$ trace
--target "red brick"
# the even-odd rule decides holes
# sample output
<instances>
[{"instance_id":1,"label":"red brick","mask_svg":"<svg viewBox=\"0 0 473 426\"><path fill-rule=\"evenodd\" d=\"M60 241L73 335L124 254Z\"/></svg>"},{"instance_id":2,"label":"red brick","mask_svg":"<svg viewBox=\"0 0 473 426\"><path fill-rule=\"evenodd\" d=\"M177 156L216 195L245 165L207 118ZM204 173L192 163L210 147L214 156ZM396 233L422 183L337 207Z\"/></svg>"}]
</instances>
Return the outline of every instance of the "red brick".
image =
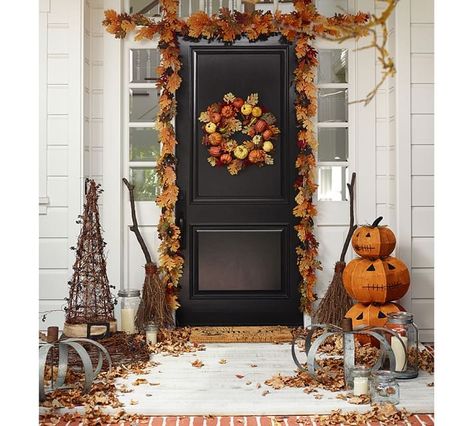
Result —
<instances>
[{"instance_id":1,"label":"red brick","mask_svg":"<svg viewBox=\"0 0 473 426\"><path fill-rule=\"evenodd\" d=\"M220 419L220 426L229 426L231 425L230 421L231 417L229 416L222 416Z\"/></svg>"},{"instance_id":2,"label":"red brick","mask_svg":"<svg viewBox=\"0 0 473 426\"><path fill-rule=\"evenodd\" d=\"M271 418L267 416L261 416L260 419L260 425L263 426L272 426Z\"/></svg>"},{"instance_id":3,"label":"red brick","mask_svg":"<svg viewBox=\"0 0 473 426\"><path fill-rule=\"evenodd\" d=\"M201 416L197 416L193 418L193 426L203 426L204 422L204 418Z\"/></svg>"},{"instance_id":4,"label":"red brick","mask_svg":"<svg viewBox=\"0 0 473 426\"><path fill-rule=\"evenodd\" d=\"M434 421L426 414L416 414L417 418L426 426L432 426L434 425Z\"/></svg>"},{"instance_id":5,"label":"red brick","mask_svg":"<svg viewBox=\"0 0 473 426\"><path fill-rule=\"evenodd\" d=\"M152 421L151 426L162 426L163 422L163 418L161 417L153 417Z\"/></svg>"}]
</instances>

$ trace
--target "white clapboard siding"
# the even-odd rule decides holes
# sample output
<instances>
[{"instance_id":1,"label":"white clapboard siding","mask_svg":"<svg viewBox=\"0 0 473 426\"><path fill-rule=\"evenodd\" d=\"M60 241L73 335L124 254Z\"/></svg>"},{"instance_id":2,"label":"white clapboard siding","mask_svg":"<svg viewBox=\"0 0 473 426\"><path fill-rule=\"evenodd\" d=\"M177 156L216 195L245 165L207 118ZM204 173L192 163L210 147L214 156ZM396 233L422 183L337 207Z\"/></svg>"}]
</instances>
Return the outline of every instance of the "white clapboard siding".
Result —
<instances>
[{"instance_id":1,"label":"white clapboard siding","mask_svg":"<svg viewBox=\"0 0 473 426\"><path fill-rule=\"evenodd\" d=\"M434 206L434 176L412 176L412 206Z\"/></svg>"},{"instance_id":2,"label":"white clapboard siding","mask_svg":"<svg viewBox=\"0 0 473 426\"><path fill-rule=\"evenodd\" d=\"M412 267L434 268L434 238L421 237L417 237L412 239Z\"/></svg>"},{"instance_id":3,"label":"white clapboard siding","mask_svg":"<svg viewBox=\"0 0 473 426\"><path fill-rule=\"evenodd\" d=\"M413 268L411 272L411 280L415 284L412 289L412 298L434 299L434 269L432 268L422 269L424 268Z\"/></svg>"},{"instance_id":4,"label":"white clapboard siding","mask_svg":"<svg viewBox=\"0 0 473 426\"><path fill-rule=\"evenodd\" d=\"M412 136L411 140L413 145L424 144L434 144L434 114L412 114L411 118Z\"/></svg>"},{"instance_id":5,"label":"white clapboard siding","mask_svg":"<svg viewBox=\"0 0 473 426\"><path fill-rule=\"evenodd\" d=\"M434 50L434 28L433 24L411 24L411 53L432 53Z\"/></svg>"},{"instance_id":6,"label":"white clapboard siding","mask_svg":"<svg viewBox=\"0 0 473 426\"><path fill-rule=\"evenodd\" d=\"M413 54L411 58L411 73L412 83L434 83L434 54Z\"/></svg>"},{"instance_id":7,"label":"white clapboard siding","mask_svg":"<svg viewBox=\"0 0 473 426\"><path fill-rule=\"evenodd\" d=\"M410 0L411 10L411 23L421 23L432 24L434 21L434 0Z\"/></svg>"},{"instance_id":8,"label":"white clapboard siding","mask_svg":"<svg viewBox=\"0 0 473 426\"><path fill-rule=\"evenodd\" d=\"M412 175L417 176L422 175L426 175L430 176L434 175L434 145L412 145Z\"/></svg>"},{"instance_id":9,"label":"white clapboard siding","mask_svg":"<svg viewBox=\"0 0 473 426\"><path fill-rule=\"evenodd\" d=\"M412 237L434 237L434 207L412 207Z\"/></svg>"},{"instance_id":10,"label":"white clapboard siding","mask_svg":"<svg viewBox=\"0 0 473 426\"><path fill-rule=\"evenodd\" d=\"M70 277L74 254L69 248L75 244L79 228L75 221L81 209L81 167L83 160L81 156L81 101L80 97L81 81L81 66L80 61L82 41L81 19L82 13L82 3L74 0L51 0L40 3L40 91L42 95L40 103L40 115L44 126L40 132L40 158L42 162L40 175L41 191L44 195L40 205L39 226L39 312L60 308L59 312L48 314L45 322L39 321L40 328L46 328L49 324L62 326L64 312L61 308L68 291L67 281Z\"/></svg>"},{"instance_id":11,"label":"white clapboard siding","mask_svg":"<svg viewBox=\"0 0 473 426\"><path fill-rule=\"evenodd\" d=\"M434 84L412 84L412 90L411 88L412 96L411 100L412 104L412 113L417 114L432 114L434 111Z\"/></svg>"}]
</instances>

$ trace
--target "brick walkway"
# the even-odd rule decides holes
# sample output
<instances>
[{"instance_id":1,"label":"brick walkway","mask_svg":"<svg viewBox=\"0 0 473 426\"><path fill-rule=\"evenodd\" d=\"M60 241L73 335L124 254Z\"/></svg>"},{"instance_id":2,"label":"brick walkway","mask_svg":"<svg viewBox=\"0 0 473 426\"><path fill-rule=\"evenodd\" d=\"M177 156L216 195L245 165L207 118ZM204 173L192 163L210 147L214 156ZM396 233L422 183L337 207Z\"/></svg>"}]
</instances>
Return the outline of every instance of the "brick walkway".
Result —
<instances>
[{"instance_id":1,"label":"brick walkway","mask_svg":"<svg viewBox=\"0 0 473 426\"><path fill-rule=\"evenodd\" d=\"M134 423L123 422L109 426L134 426L138 425L159 426L296 426L300 425L309 426L316 426L321 424L311 416L246 416L238 416L232 417L228 416L222 417L151 417L148 419L144 419ZM411 416L408 422L401 422L397 424L400 426L404 425L417 426L430 426L434 425L434 416L429 414L417 414ZM61 422L57 426L81 426L81 422ZM380 422L367 422L366 426L380 426Z\"/></svg>"}]
</instances>

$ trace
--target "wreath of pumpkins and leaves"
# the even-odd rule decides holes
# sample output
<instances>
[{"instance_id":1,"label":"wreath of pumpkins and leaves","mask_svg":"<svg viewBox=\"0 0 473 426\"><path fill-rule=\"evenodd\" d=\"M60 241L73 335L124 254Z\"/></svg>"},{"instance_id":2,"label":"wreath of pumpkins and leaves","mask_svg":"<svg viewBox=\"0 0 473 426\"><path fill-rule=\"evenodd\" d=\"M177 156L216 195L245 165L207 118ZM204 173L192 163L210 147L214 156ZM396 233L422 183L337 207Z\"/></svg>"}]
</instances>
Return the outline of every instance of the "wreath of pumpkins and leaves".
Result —
<instances>
[{"instance_id":1,"label":"wreath of pumpkins and leaves","mask_svg":"<svg viewBox=\"0 0 473 426\"><path fill-rule=\"evenodd\" d=\"M260 167L273 164L274 160L271 154L274 149L274 141L281 130L276 125L276 117L262 106L258 105L259 100L258 93L250 94L245 100L230 93L223 95L223 102L213 103L204 111L200 113L199 119L203 124L204 135L201 143L206 146L210 155L207 160L211 166L226 166L231 175L237 175L243 168L253 164ZM240 144L231 137L240 132L248 139Z\"/></svg>"},{"instance_id":2,"label":"wreath of pumpkins and leaves","mask_svg":"<svg viewBox=\"0 0 473 426\"><path fill-rule=\"evenodd\" d=\"M180 75L182 64L179 54L179 35L196 40L203 39L232 43L243 36L253 42L277 34L295 45L296 66L293 83L296 91L295 108L297 128L297 144L299 151L296 161L297 176L294 186L296 193L293 215L300 221L294 226L300 242L296 248L297 262L300 275L301 311L311 314L315 297L316 270L321 268L317 259L318 243L313 233L316 210L312 200L317 187L314 180L316 162L313 152L317 147L314 132L313 118L317 108L316 98L315 71L317 64L317 52L311 45L311 41L320 38L335 40L355 39L371 35L371 46L377 50L384 76L365 100L366 104L373 98L378 87L395 72L394 64L385 48L387 37L387 20L394 9L397 0L386 0L386 9L378 16L360 12L353 14L338 14L329 18L319 14L311 0L294 0L294 11L290 13L253 11L246 13L222 8L217 14L209 15L199 10L186 19L178 17L179 0L161 0L162 16L157 20L138 14L117 13L113 10L106 10L103 24L108 32L121 40L136 30L135 40L153 39L156 34L159 38L160 63L157 69L157 87L159 91L159 110L156 123L161 149L156 168L160 189L156 202L161 209L158 230L160 240L158 273L162 283L166 288L168 304L175 310L179 307L178 299L179 281L183 271L184 260L180 250L180 230L175 224L175 207L179 192L176 182L176 164L175 147L177 143L173 121L177 112L176 93L182 82ZM377 39L376 27L381 29L381 39Z\"/></svg>"}]
</instances>

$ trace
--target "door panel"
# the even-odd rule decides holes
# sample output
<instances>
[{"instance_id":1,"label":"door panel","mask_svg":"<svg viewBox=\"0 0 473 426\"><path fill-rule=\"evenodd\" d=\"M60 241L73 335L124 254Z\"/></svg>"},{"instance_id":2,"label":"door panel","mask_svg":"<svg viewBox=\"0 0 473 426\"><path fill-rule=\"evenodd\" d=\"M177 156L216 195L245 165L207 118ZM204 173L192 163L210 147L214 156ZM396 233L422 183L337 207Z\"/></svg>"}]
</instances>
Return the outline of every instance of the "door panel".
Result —
<instances>
[{"instance_id":1,"label":"door panel","mask_svg":"<svg viewBox=\"0 0 473 426\"><path fill-rule=\"evenodd\" d=\"M295 248L297 237L293 228L296 221L292 214L294 203L295 160L297 155L295 119L293 108L294 94L291 82L295 61L293 47L273 37L264 42L252 43L242 40L229 47L221 43L180 41L183 64L182 75L183 81L178 93L178 113L176 121L178 166L176 179L181 190L176 209L176 220L182 231L182 252L185 259L184 273L181 282L181 307L177 312L178 325L264 325L276 324L299 325L303 322L299 308L299 275L296 264ZM203 135L198 116L209 105L220 100L228 92L244 98L257 91L261 104L276 115L281 133L275 144L274 165L262 167L250 166L234 177L223 167L212 167L207 163L208 152L200 143ZM244 140L242 135L235 138L239 143Z\"/></svg>"}]
</instances>

